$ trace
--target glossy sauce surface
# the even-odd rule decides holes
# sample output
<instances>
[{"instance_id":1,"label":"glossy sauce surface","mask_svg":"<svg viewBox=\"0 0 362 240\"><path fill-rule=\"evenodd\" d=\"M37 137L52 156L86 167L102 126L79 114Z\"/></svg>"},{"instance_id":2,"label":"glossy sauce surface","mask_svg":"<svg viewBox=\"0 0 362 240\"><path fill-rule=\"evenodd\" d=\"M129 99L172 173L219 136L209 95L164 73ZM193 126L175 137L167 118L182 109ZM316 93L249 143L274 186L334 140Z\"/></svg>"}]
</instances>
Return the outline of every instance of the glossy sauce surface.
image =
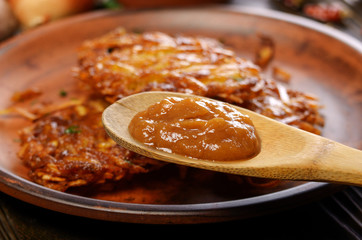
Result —
<instances>
[{"instance_id":1,"label":"glossy sauce surface","mask_svg":"<svg viewBox=\"0 0 362 240\"><path fill-rule=\"evenodd\" d=\"M166 152L175 153L194 158L209 160L224 161L248 159L258 154L260 150L260 141L255 128L249 116L243 114L228 105L223 103L197 97L189 98L169 97L153 105L144 111L138 113L132 120L129 126L130 134L137 140L145 144Z\"/></svg>"}]
</instances>

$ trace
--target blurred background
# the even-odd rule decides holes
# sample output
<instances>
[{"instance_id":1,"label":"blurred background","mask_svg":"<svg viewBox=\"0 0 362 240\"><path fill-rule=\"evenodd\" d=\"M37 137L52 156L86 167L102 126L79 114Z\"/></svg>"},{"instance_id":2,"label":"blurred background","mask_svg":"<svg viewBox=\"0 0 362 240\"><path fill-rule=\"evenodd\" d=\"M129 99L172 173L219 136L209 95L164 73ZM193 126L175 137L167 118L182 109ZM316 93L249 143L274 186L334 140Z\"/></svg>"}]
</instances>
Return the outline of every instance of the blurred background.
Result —
<instances>
[{"instance_id":1,"label":"blurred background","mask_svg":"<svg viewBox=\"0 0 362 240\"><path fill-rule=\"evenodd\" d=\"M53 21L73 15L91 11L96 11L104 9L126 10L131 9L159 8L200 6L208 4L231 4L273 9L309 18L338 29L362 41L362 0L76 0L0 0L0 40L6 39L20 32L35 28Z\"/></svg>"}]
</instances>

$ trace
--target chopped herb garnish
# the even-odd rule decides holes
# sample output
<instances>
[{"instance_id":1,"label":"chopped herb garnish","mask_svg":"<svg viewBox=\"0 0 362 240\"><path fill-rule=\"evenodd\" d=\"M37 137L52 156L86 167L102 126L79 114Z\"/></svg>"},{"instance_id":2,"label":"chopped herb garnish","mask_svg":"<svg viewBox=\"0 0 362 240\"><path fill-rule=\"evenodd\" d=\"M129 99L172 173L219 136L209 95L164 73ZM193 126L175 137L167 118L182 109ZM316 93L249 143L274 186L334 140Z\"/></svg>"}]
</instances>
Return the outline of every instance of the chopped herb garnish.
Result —
<instances>
[{"instance_id":1,"label":"chopped herb garnish","mask_svg":"<svg viewBox=\"0 0 362 240\"><path fill-rule=\"evenodd\" d=\"M129 158L125 157L123 160L129 164L132 165L134 165L133 162L130 161Z\"/></svg>"},{"instance_id":2,"label":"chopped herb garnish","mask_svg":"<svg viewBox=\"0 0 362 240\"><path fill-rule=\"evenodd\" d=\"M60 90L59 95L62 97L66 97L68 93L64 90Z\"/></svg>"},{"instance_id":3,"label":"chopped herb garnish","mask_svg":"<svg viewBox=\"0 0 362 240\"><path fill-rule=\"evenodd\" d=\"M234 80L240 82L246 79L242 77L233 77Z\"/></svg>"},{"instance_id":4,"label":"chopped herb garnish","mask_svg":"<svg viewBox=\"0 0 362 240\"><path fill-rule=\"evenodd\" d=\"M116 0L103 0L102 3L102 4L105 8L114 9L120 9L122 5Z\"/></svg>"},{"instance_id":5,"label":"chopped herb garnish","mask_svg":"<svg viewBox=\"0 0 362 240\"><path fill-rule=\"evenodd\" d=\"M73 134L80 133L81 131L81 129L79 129L79 126L76 126L72 125L74 126L69 126L64 132L67 134Z\"/></svg>"}]
</instances>

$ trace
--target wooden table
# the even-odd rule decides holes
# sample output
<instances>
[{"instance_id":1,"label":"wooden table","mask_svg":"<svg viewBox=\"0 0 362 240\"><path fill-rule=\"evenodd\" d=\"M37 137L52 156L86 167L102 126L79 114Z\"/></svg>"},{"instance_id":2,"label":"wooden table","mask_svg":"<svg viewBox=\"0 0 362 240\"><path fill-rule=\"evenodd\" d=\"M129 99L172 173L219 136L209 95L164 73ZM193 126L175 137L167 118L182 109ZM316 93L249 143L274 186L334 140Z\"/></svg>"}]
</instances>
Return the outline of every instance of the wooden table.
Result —
<instances>
[{"instance_id":1,"label":"wooden table","mask_svg":"<svg viewBox=\"0 0 362 240\"><path fill-rule=\"evenodd\" d=\"M327 239L349 239L349 235L322 209L320 205L323 201L306 205L298 208L276 214L270 215L244 220L221 223L194 225L149 225L122 223L102 221L77 217L51 211L30 205L1 193L0 196L0 239L4 240L17 239L61 240L65 239L70 240L96 240L117 239L126 238L129 233L132 238L148 238L152 236L158 239L174 237L175 235L181 238L185 237L188 238L200 234L204 238L215 236L222 236L223 238L238 237L245 239L268 239L272 240L277 239L316 239L320 240Z\"/></svg>"}]
</instances>

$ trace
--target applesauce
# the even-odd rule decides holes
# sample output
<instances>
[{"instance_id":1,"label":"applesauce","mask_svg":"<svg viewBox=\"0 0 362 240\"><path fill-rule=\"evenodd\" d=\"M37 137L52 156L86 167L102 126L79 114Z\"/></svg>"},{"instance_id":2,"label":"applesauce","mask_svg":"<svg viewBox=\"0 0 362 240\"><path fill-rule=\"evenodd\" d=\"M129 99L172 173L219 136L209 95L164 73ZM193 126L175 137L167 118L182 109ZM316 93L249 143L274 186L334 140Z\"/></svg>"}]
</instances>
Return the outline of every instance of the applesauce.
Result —
<instances>
[{"instance_id":1,"label":"applesauce","mask_svg":"<svg viewBox=\"0 0 362 240\"><path fill-rule=\"evenodd\" d=\"M248 159L258 154L260 150L260 141L255 128L249 116L243 114L232 107L224 103L197 97L187 98L169 97L136 114L130 123L129 128L130 134L137 140L147 145L166 152L179 154L190 157L200 159L222 161Z\"/></svg>"}]
</instances>

